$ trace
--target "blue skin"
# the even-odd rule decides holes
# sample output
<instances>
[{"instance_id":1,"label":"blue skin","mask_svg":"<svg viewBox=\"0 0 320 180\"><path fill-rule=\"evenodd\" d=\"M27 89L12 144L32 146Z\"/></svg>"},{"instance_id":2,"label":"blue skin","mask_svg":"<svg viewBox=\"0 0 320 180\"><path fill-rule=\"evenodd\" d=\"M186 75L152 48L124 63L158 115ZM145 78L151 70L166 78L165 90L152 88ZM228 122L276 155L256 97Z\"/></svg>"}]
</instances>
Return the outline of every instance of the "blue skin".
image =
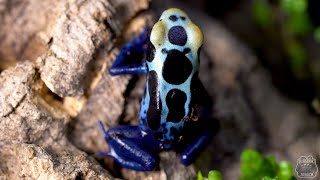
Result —
<instances>
[{"instance_id":1,"label":"blue skin","mask_svg":"<svg viewBox=\"0 0 320 180\"><path fill-rule=\"evenodd\" d=\"M159 161L158 153L161 151L174 149L180 153L181 159L181 163L187 166L191 164L204 147L207 145L211 138L216 132L218 127L216 121L206 117L211 108L211 101L208 101L209 98L199 79L197 77L195 85L191 88L191 77L198 72L198 56L195 52L199 50L192 46L187 48L192 51L183 52L187 45L168 45L152 49L152 40L149 39L147 29L145 29L139 36L125 46L121 51L115 62L112 66L109 71L111 75L132 74L147 74L146 92L141 101L141 109L139 115L139 126L125 126L121 125L111 128L107 132L104 128L102 122L99 122L99 126L109 147L109 152L98 152L97 155L112 157L115 161L123 167L129 169L141 171L151 171L158 165ZM185 81L184 85L177 86L169 84L162 78L158 76L163 72L159 68L159 63L163 64L169 54L163 51L163 47L168 50L175 49L185 56L193 63L189 78ZM169 116L170 111L177 112L176 103L170 110L166 98L169 90L173 90L179 88L186 95L186 99L180 109L183 115L180 119L172 121L167 120ZM175 9L171 9L164 12L159 21L169 26L180 21L189 21L188 17L181 10ZM148 81L150 71L157 72L158 81ZM187 20L165 20L170 15L174 15L177 17L186 17ZM156 87L157 93L151 94L154 91L148 91L148 87ZM147 51L147 61L142 61L145 51ZM150 61L152 51L155 51L154 60ZM178 33L176 39L184 38ZM178 95L172 93L171 98ZM184 29L190 26L183 25ZM151 113L149 113L150 108L153 108ZM156 102L156 106L151 104ZM192 33L187 35L191 37Z\"/></svg>"}]
</instances>

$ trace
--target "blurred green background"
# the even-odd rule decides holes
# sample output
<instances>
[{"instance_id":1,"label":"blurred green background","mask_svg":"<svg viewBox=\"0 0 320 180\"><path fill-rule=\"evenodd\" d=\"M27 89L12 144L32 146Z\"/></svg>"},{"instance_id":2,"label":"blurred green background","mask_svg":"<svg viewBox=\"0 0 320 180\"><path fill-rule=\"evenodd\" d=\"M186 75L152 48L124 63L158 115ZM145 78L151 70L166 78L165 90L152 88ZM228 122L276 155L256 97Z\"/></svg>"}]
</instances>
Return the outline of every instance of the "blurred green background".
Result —
<instances>
[{"instance_id":1,"label":"blurred green background","mask_svg":"<svg viewBox=\"0 0 320 180\"><path fill-rule=\"evenodd\" d=\"M273 82L285 96L304 102L316 113L320 113L319 105L320 89L320 0L244 0L240 1L234 0L215 1L209 0L180 0L203 10L211 16L217 19L231 30L239 39L247 44L255 53L261 61L261 62L269 71L272 77Z\"/></svg>"}]
</instances>

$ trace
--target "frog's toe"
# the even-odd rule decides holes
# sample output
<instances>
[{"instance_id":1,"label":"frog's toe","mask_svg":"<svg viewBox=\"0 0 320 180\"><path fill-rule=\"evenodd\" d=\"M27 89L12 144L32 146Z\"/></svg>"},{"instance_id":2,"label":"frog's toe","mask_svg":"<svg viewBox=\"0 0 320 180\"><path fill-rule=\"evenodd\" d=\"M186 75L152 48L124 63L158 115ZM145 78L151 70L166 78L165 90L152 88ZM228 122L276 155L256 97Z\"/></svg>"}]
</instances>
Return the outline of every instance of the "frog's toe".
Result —
<instances>
[{"instance_id":1,"label":"frog's toe","mask_svg":"<svg viewBox=\"0 0 320 180\"><path fill-rule=\"evenodd\" d=\"M96 152L95 155L98 156L111 156L110 153L106 152Z\"/></svg>"}]
</instances>

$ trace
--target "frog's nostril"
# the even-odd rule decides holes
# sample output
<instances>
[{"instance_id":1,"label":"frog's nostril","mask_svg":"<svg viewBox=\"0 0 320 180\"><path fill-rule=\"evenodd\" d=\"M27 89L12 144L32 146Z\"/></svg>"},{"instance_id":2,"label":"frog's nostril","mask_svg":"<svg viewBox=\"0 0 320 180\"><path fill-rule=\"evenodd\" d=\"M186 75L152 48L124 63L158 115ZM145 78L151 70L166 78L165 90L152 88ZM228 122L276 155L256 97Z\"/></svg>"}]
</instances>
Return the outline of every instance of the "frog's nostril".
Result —
<instances>
[{"instance_id":1,"label":"frog's nostril","mask_svg":"<svg viewBox=\"0 0 320 180\"><path fill-rule=\"evenodd\" d=\"M177 21L178 18L176 17L178 16L172 15L169 17L170 20L174 22Z\"/></svg>"},{"instance_id":2,"label":"frog's nostril","mask_svg":"<svg viewBox=\"0 0 320 180\"><path fill-rule=\"evenodd\" d=\"M181 26L175 26L171 27L168 33L168 36L170 43L177 45L178 45L182 46L186 44L188 36L187 38L187 35L185 29Z\"/></svg>"},{"instance_id":3,"label":"frog's nostril","mask_svg":"<svg viewBox=\"0 0 320 180\"><path fill-rule=\"evenodd\" d=\"M185 48L183 51L184 54L186 54L190 52L191 51L190 48Z\"/></svg>"}]
</instances>

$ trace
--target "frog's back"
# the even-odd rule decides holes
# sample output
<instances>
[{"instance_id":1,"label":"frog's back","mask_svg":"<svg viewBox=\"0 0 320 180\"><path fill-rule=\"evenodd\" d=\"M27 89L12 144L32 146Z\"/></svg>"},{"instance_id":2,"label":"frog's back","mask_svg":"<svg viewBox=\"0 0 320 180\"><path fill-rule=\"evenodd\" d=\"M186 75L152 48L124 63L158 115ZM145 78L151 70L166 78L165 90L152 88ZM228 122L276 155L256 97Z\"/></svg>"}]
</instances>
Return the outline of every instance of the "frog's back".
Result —
<instances>
[{"instance_id":1,"label":"frog's back","mask_svg":"<svg viewBox=\"0 0 320 180\"><path fill-rule=\"evenodd\" d=\"M199 49L202 44L202 32L188 17L183 11L176 9L169 9L163 13L159 20L153 27L150 38L149 53L147 57L147 80L145 94L141 102L140 121L140 126L147 127L154 131L159 132L162 140L171 141L178 137L183 129L185 122L194 116L199 102L199 90L203 87L198 77L199 61Z\"/></svg>"}]
</instances>

